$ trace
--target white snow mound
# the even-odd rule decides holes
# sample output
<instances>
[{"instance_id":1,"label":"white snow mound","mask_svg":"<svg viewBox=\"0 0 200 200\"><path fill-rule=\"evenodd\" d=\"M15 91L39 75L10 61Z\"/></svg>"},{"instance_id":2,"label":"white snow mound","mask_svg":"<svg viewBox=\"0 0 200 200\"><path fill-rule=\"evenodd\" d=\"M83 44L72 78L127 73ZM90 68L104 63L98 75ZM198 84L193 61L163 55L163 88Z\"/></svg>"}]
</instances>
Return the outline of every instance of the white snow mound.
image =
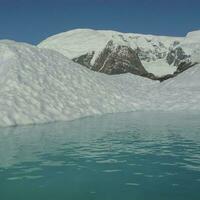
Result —
<instances>
[{"instance_id":1,"label":"white snow mound","mask_svg":"<svg viewBox=\"0 0 200 200\"><path fill-rule=\"evenodd\" d=\"M0 126L24 124L41 123L62 120L70 120L81 117L97 114L127 111L141 109L141 105L139 97L144 92L143 89L155 84L155 82L128 74L121 76L110 76L91 71L73 62L57 52L50 50L42 49L26 44L18 43L11 41L1 41L0 46ZM133 91L134 84L136 86Z\"/></svg>"}]
</instances>

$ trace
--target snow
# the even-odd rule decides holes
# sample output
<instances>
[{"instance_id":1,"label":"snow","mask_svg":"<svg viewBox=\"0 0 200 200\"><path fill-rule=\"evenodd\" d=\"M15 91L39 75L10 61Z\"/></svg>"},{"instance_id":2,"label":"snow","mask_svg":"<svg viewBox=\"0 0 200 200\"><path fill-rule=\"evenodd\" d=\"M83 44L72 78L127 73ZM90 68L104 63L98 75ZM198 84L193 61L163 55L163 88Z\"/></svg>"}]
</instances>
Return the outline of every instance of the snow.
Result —
<instances>
[{"instance_id":1,"label":"snow","mask_svg":"<svg viewBox=\"0 0 200 200\"><path fill-rule=\"evenodd\" d=\"M142 61L142 63L145 68L148 72L152 73L157 76L163 76L167 74L172 74L176 71L177 67L176 66L172 66L168 64L167 64L165 59L159 59L157 60L148 62L146 61Z\"/></svg>"},{"instance_id":2,"label":"snow","mask_svg":"<svg viewBox=\"0 0 200 200\"><path fill-rule=\"evenodd\" d=\"M77 29L65 32L52 36L41 42L38 46L44 48L56 50L71 59L78 57L92 51L99 51L103 49L106 45L108 41L113 40L118 44L126 44L135 49L138 47L144 48L147 50L155 50L154 45L158 45L160 41L165 44L166 48L169 48L171 44L175 41L182 41L183 38L179 37L158 36L148 35L129 33L122 33L114 31L93 30L91 29Z\"/></svg>"},{"instance_id":3,"label":"snow","mask_svg":"<svg viewBox=\"0 0 200 200\"><path fill-rule=\"evenodd\" d=\"M200 75L200 65L195 66L176 77L162 83L130 74L117 75L111 76L92 71L75 63L57 51L40 48L28 44L5 40L1 40L0 46L0 126L6 126L32 124L44 123L58 121L66 121L76 119L82 117L107 113L138 111L163 111L196 110L200 111L200 83L199 79ZM195 59L199 60L200 55L197 48L192 54Z\"/></svg>"},{"instance_id":4,"label":"snow","mask_svg":"<svg viewBox=\"0 0 200 200\"><path fill-rule=\"evenodd\" d=\"M37 46L44 48L52 49L58 51L70 59L76 58L89 52L101 50L103 49L109 40L109 37L100 32L88 29L78 29L70 31L69 31L65 33L61 33L53 36L45 40Z\"/></svg>"},{"instance_id":5,"label":"snow","mask_svg":"<svg viewBox=\"0 0 200 200\"><path fill-rule=\"evenodd\" d=\"M157 109L164 110L168 107L168 111L172 111L183 110L187 112L192 111L198 111L199 113L200 107L199 103L200 101L200 83L199 79L200 75L200 65L197 65L192 68L189 69L183 73L176 77L167 81L160 85L159 89L155 95L155 99L159 98L159 102L158 100L154 101L155 105L158 105Z\"/></svg>"},{"instance_id":6,"label":"snow","mask_svg":"<svg viewBox=\"0 0 200 200\"><path fill-rule=\"evenodd\" d=\"M200 30L198 31L189 32L184 39L185 40L182 40L179 46L189 55L191 55L195 53L195 51L199 51L200 49Z\"/></svg>"}]
</instances>

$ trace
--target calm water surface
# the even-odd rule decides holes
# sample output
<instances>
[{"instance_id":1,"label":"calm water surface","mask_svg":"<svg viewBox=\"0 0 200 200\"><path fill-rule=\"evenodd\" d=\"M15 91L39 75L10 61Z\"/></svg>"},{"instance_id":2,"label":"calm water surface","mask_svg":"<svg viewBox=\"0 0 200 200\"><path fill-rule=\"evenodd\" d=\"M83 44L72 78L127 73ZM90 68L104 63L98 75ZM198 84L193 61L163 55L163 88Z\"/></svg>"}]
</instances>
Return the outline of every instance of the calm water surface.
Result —
<instances>
[{"instance_id":1,"label":"calm water surface","mask_svg":"<svg viewBox=\"0 0 200 200\"><path fill-rule=\"evenodd\" d=\"M87 118L70 122L12 128L8 128L0 129L0 200L6 200L122 200L194 200L200 200L200 114L176 113L137 113L130 113Z\"/></svg>"}]
</instances>

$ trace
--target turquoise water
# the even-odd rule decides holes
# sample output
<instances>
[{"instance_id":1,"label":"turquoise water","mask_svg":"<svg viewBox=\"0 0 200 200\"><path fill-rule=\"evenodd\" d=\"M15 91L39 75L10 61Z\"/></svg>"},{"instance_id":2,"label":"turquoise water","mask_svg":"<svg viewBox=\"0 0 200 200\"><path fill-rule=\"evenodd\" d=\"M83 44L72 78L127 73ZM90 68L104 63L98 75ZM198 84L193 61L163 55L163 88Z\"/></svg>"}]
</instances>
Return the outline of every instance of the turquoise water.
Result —
<instances>
[{"instance_id":1,"label":"turquoise water","mask_svg":"<svg viewBox=\"0 0 200 200\"><path fill-rule=\"evenodd\" d=\"M200 200L200 114L176 113L141 113L130 113L87 118L65 123L58 123L42 125L0 129L0 200L6 200L122 200L147 200Z\"/></svg>"}]
</instances>

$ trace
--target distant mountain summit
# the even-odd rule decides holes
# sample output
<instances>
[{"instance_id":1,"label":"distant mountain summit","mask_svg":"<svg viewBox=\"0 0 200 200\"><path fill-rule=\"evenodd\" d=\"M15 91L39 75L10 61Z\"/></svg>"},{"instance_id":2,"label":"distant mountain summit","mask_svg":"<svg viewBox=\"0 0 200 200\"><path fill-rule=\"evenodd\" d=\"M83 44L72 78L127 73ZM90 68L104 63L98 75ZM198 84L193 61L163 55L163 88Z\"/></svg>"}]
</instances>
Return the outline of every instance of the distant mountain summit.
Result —
<instances>
[{"instance_id":1,"label":"distant mountain summit","mask_svg":"<svg viewBox=\"0 0 200 200\"><path fill-rule=\"evenodd\" d=\"M113 74L131 73L142 76L146 77L149 73L146 70L142 64L140 59L136 51L134 51L131 47L124 45L115 43L113 40L110 40L105 47L99 54L92 65L91 61L95 54L94 50L92 53L88 53L77 58L72 59L78 63L87 67L92 70L112 75Z\"/></svg>"},{"instance_id":2,"label":"distant mountain summit","mask_svg":"<svg viewBox=\"0 0 200 200\"><path fill-rule=\"evenodd\" d=\"M187 69L195 64L191 59L192 51L199 48L198 44L200 43L198 39L199 35L199 31L191 32L185 37L177 37L159 36L117 32L113 31L99 31L88 29L77 29L52 36L41 42L38 46L42 48L46 48L55 50L61 53L70 59L92 70L108 74L112 74L131 73L153 79L164 80L174 76Z\"/></svg>"}]
</instances>

